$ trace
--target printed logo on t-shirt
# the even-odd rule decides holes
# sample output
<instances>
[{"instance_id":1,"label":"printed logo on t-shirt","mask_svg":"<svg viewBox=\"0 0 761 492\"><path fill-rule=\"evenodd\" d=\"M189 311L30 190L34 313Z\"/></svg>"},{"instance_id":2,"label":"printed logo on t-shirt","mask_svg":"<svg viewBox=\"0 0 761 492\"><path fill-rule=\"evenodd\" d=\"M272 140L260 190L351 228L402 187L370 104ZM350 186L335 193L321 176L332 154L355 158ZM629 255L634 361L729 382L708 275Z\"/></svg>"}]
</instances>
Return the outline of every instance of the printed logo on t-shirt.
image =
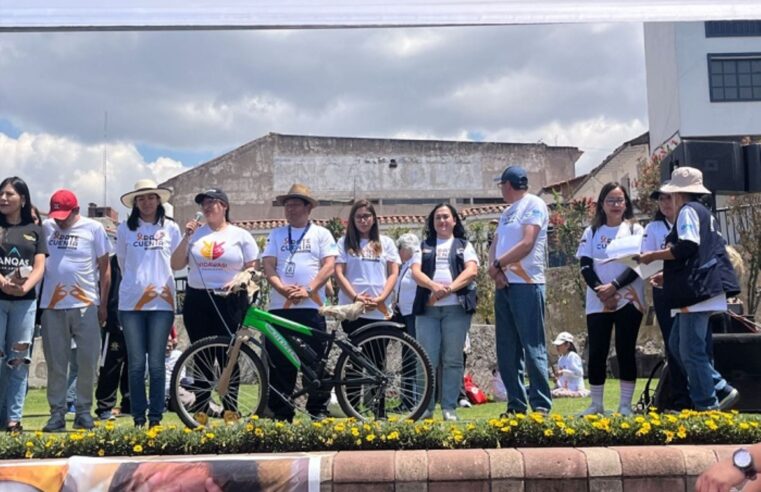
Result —
<instances>
[{"instance_id":1,"label":"printed logo on t-shirt","mask_svg":"<svg viewBox=\"0 0 761 492\"><path fill-rule=\"evenodd\" d=\"M6 256L0 257L0 266L13 268L25 266L30 266L29 260L21 258L20 252L14 245L10 250Z\"/></svg>"},{"instance_id":2,"label":"printed logo on t-shirt","mask_svg":"<svg viewBox=\"0 0 761 492\"><path fill-rule=\"evenodd\" d=\"M307 237L303 238L297 246L296 244L296 240L290 240L290 245L287 236L283 241L280 247L280 252L289 252L290 254L292 248L296 246L292 253L311 252L311 238Z\"/></svg>"},{"instance_id":3,"label":"printed logo on t-shirt","mask_svg":"<svg viewBox=\"0 0 761 492\"><path fill-rule=\"evenodd\" d=\"M695 231L696 229L694 224L689 222L686 222L681 225L680 230L681 233L685 233L689 231Z\"/></svg>"},{"instance_id":4,"label":"printed logo on t-shirt","mask_svg":"<svg viewBox=\"0 0 761 492\"><path fill-rule=\"evenodd\" d=\"M54 231L50 238L48 242L48 246L53 247L60 250L77 250L80 237L75 234L64 234L58 231Z\"/></svg>"},{"instance_id":5,"label":"printed logo on t-shirt","mask_svg":"<svg viewBox=\"0 0 761 492\"><path fill-rule=\"evenodd\" d=\"M165 240L168 239L165 231L161 230L153 234L145 234L138 232L136 237L136 241L133 242L132 246L138 248L142 248L145 250L150 250L163 249Z\"/></svg>"},{"instance_id":6,"label":"printed logo on t-shirt","mask_svg":"<svg viewBox=\"0 0 761 492\"><path fill-rule=\"evenodd\" d=\"M163 300L172 307L174 306L174 301L171 289L169 285L164 285L160 293L154 284L149 284L143 291L139 299L134 308L135 311L140 311L149 303L158 297Z\"/></svg>"},{"instance_id":7,"label":"printed logo on t-shirt","mask_svg":"<svg viewBox=\"0 0 761 492\"><path fill-rule=\"evenodd\" d=\"M23 238L28 241L35 242L37 239L37 237L33 234L23 234Z\"/></svg>"},{"instance_id":8,"label":"printed logo on t-shirt","mask_svg":"<svg viewBox=\"0 0 761 492\"><path fill-rule=\"evenodd\" d=\"M604 235L600 235L599 243L595 247L599 250L606 250L609 244L614 238L611 238Z\"/></svg>"},{"instance_id":9,"label":"printed logo on t-shirt","mask_svg":"<svg viewBox=\"0 0 761 492\"><path fill-rule=\"evenodd\" d=\"M68 293L63 283L58 283L55 287L51 297L50 302L47 308L50 309L55 309L57 304L69 295L77 300L82 301L85 305L89 306L93 304L93 300L88 296L86 291L78 284L75 284Z\"/></svg>"},{"instance_id":10,"label":"printed logo on t-shirt","mask_svg":"<svg viewBox=\"0 0 761 492\"><path fill-rule=\"evenodd\" d=\"M224 250L223 246L225 242L207 241L202 241L203 246L200 249L200 254L205 258L211 260L215 260L223 255L225 250Z\"/></svg>"}]
</instances>

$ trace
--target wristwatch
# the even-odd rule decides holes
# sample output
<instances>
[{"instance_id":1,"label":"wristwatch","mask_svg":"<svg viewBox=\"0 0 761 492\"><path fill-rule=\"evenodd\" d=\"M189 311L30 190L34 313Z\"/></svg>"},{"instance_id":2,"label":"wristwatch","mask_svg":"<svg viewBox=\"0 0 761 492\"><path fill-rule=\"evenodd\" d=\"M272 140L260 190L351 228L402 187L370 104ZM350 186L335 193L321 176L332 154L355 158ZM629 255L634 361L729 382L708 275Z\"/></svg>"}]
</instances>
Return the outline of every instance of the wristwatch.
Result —
<instances>
[{"instance_id":1,"label":"wristwatch","mask_svg":"<svg viewBox=\"0 0 761 492\"><path fill-rule=\"evenodd\" d=\"M309 286L308 285L305 289L306 292L308 296L311 296L313 291L311 287Z\"/></svg>"},{"instance_id":2,"label":"wristwatch","mask_svg":"<svg viewBox=\"0 0 761 492\"><path fill-rule=\"evenodd\" d=\"M499 259L495 259L492 264L494 268L501 270L502 268Z\"/></svg>"},{"instance_id":3,"label":"wristwatch","mask_svg":"<svg viewBox=\"0 0 761 492\"><path fill-rule=\"evenodd\" d=\"M756 469L754 465L753 458L750 452L744 448L738 448L733 454L732 461L733 465L743 473L748 480L755 480L757 475Z\"/></svg>"}]
</instances>

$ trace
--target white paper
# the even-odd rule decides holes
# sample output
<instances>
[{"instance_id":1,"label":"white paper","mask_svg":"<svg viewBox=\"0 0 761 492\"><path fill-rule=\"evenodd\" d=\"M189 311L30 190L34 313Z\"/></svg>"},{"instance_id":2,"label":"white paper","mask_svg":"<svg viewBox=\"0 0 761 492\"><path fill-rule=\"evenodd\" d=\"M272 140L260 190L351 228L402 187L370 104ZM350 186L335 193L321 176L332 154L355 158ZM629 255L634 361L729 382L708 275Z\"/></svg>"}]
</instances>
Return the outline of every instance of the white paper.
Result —
<instances>
[{"instance_id":1,"label":"white paper","mask_svg":"<svg viewBox=\"0 0 761 492\"><path fill-rule=\"evenodd\" d=\"M647 265L641 264L637 261L641 253L641 249L642 235L634 235L613 239L606 249L608 259L600 261L603 263L613 262L614 261L622 264L634 270L641 278L646 279L654 275L663 269L663 263L660 259Z\"/></svg>"}]
</instances>

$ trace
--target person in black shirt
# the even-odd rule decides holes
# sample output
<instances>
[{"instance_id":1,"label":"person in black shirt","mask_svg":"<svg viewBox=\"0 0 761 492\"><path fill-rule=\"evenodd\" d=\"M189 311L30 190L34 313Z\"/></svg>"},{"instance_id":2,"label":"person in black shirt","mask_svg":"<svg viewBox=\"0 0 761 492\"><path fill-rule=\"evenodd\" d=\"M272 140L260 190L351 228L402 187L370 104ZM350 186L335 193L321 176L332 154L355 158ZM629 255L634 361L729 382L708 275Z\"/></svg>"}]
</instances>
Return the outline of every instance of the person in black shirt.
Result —
<instances>
[{"instance_id":1,"label":"person in black shirt","mask_svg":"<svg viewBox=\"0 0 761 492\"><path fill-rule=\"evenodd\" d=\"M0 358L3 362L3 371L0 383L0 396L7 412L7 430L13 432L21 431L21 418L26 393L31 345L34 327L36 303L35 285L42 279L47 249L41 227L33 223L31 199L26 183L18 177L8 177L0 183Z\"/></svg>"}]
</instances>

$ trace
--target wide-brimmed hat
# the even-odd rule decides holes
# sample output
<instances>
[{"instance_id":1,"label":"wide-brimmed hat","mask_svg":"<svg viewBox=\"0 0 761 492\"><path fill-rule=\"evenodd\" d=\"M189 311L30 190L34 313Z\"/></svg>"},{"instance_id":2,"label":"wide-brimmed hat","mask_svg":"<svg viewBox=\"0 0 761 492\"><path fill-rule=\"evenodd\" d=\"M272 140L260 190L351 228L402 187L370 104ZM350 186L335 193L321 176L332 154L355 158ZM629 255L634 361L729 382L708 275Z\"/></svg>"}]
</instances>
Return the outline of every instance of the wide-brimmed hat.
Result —
<instances>
[{"instance_id":1,"label":"wide-brimmed hat","mask_svg":"<svg viewBox=\"0 0 761 492\"><path fill-rule=\"evenodd\" d=\"M297 183L292 185L287 194L277 196L275 200L278 205L283 205L285 201L291 198L298 198L306 201L314 207L318 206L318 201L313 197L310 189L308 186Z\"/></svg>"},{"instance_id":2,"label":"wide-brimmed hat","mask_svg":"<svg viewBox=\"0 0 761 492\"><path fill-rule=\"evenodd\" d=\"M141 179L135 183L133 191L126 193L120 198L123 205L129 208L133 207L135 198L141 195L154 194L158 195L162 203L167 203L172 194L171 190L157 186L156 182L150 179Z\"/></svg>"},{"instance_id":3,"label":"wide-brimmed hat","mask_svg":"<svg viewBox=\"0 0 761 492\"><path fill-rule=\"evenodd\" d=\"M566 342L571 343L575 343L575 340L573 335L568 332L564 331L564 332L559 333L555 339L552 343L555 345L561 345Z\"/></svg>"},{"instance_id":4,"label":"wide-brimmed hat","mask_svg":"<svg viewBox=\"0 0 761 492\"><path fill-rule=\"evenodd\" d=\"M708 194L712 193L703 184L703 175L701 171L695 168L689 167L679 167L672 172L671 179L658 190L663 193L671 193Z\"/></svg>"}]
</instances>

